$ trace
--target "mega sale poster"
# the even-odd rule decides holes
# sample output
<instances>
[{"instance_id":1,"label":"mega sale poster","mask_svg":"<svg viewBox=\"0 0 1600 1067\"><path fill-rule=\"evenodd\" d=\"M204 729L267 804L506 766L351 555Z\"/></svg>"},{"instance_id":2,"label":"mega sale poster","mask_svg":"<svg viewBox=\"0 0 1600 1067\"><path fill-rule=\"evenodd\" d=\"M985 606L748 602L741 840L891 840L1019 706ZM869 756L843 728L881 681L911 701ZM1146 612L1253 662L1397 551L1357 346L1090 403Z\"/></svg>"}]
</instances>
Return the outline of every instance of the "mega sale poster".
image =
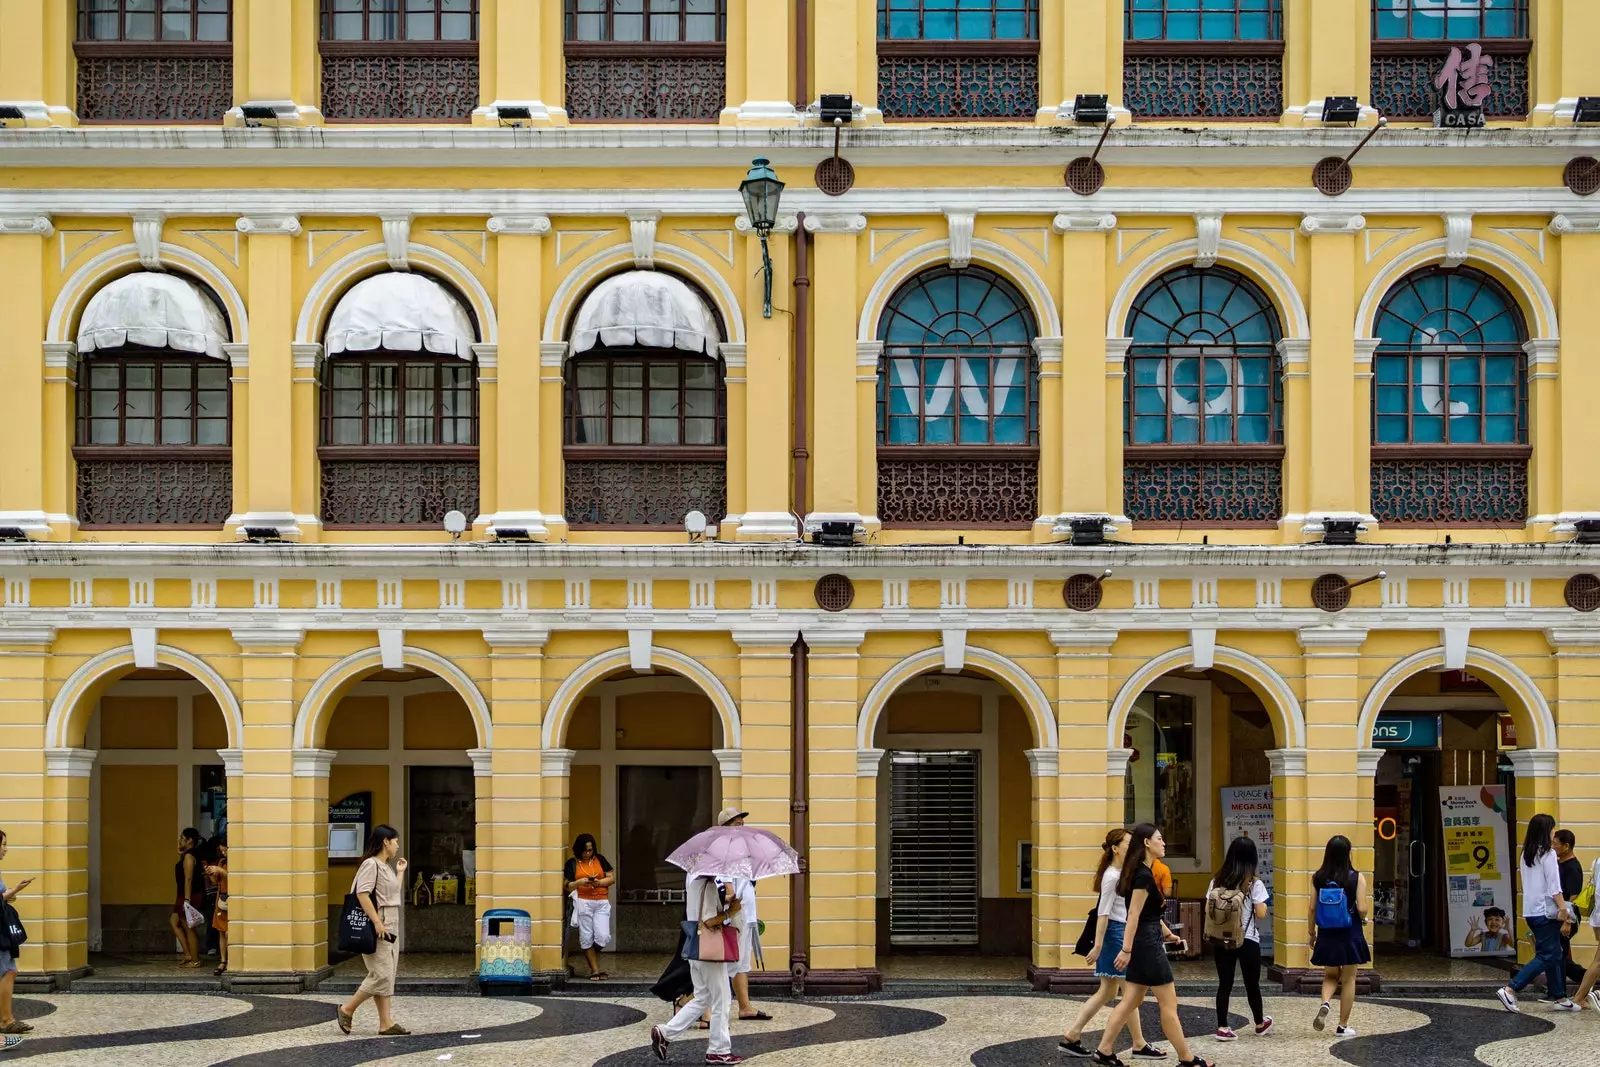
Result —
<instances>
[{"instance_id":1,"label":"mega sale poster","mask_svg":"<svg viewBox=\"0 0 1600 1067\"><path fill-rule=\"evenodd\" d=\"M1515 911L1504 786L1440 787L1442 832L1452 957L1473 956L1509 956L1515 954Z\"/></svg>"},{"instance_id":2,"label":"mega sale poster","mask_svg":"<svg viewBox=\"0 0 1600 1067\"><path fill-rule=\"evenodd\" d=\"M1270 899L1274 886L1273 838L1273 800L1272 785L1223 787L1219 789L1223 823L1224 847L1236 837L1245 836L1255 840L1258 852L1258 874L1269 893L1269 915L1258 924L1262 954L1270 957L1273 952L1273 903Z\"/></svg>"}]
</instances>

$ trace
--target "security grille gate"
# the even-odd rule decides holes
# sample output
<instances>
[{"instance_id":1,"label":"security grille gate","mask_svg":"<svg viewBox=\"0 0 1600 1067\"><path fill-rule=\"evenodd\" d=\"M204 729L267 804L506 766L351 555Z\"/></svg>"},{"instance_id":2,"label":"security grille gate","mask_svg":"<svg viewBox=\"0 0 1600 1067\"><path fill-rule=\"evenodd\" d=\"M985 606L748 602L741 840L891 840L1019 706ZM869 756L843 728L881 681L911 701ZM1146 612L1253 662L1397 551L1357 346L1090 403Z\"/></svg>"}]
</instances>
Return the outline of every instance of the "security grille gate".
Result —
<instances>
[{"instance_id":1,"label":"security grille gate","mask_svg":"<svg viewBox=\"0 0 1600 1067\"><path fill-rule=\"evenodd\" d=\"M980 875L979 870L979 753L975 751L894 751L891 756L890 815L890 942L902 945L969 945L978 943Z\"/></svg>"}]
</instances>

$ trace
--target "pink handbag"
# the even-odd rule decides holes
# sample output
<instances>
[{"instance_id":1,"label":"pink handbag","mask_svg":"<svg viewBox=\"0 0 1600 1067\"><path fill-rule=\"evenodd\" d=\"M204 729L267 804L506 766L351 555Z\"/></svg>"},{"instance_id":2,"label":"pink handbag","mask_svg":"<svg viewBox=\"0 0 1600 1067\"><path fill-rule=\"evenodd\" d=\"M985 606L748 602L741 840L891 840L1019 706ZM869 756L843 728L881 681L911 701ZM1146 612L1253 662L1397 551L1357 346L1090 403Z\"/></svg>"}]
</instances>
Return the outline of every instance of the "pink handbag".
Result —
<instances>
[{"instance_id":1,"label":"pink handbag","mask_svg":"<svg viewBox=\"0 0 1600 1067\"><path fill-rule=\"evenodd\" d=\"M719 927L712 928L702 919L696 923L693 944L686 946L685 957L701 962L736 962L739 957L738 931L725 922ZM701 894L699 912L703 916L705 894L712 884L712 880L708 878Z\"/></svg>"}]
</instances>

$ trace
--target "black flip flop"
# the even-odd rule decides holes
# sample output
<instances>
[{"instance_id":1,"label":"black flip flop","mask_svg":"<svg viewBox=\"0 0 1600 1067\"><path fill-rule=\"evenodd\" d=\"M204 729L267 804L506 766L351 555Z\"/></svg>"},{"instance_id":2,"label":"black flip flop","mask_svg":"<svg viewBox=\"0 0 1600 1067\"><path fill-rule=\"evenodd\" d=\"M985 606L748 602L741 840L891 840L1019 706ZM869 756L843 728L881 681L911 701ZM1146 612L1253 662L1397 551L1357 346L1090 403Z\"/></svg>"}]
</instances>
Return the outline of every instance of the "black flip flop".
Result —
<instances>
[{"instance_id":1,"label":"black flip flop","mask_svg":"<svg viewBox=\"0 0 1600 1067\"><path fill-rule=\"evenodd\" d=\"M754 1015L739 1015L738 1018L742 1021L773 1021L773 1016L763 1011L758 1010Z\"/></svg>"}]
</instances>

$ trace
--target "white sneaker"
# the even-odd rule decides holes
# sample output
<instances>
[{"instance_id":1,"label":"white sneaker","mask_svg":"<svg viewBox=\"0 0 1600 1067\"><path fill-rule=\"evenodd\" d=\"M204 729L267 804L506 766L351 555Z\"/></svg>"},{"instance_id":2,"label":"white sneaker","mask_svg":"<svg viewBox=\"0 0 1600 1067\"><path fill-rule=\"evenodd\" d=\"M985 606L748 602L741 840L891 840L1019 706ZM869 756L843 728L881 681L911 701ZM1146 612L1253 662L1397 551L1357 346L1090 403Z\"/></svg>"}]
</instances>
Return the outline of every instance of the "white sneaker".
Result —
<instances>
[{"instance_id":1,"label":"white sneaker","mask_svg":"<svg viewBox=\"0 0 1600 1067\"><path fill-rule=\"evenodd\" d=\"M1325 1029L1326 1020L1331 1010L1331 1004L1325 1001L1320 1007L1312 1023L1313 1029L1320 1032Z\"/></svg>"},{"instance_id":2,"label":"white sneaker","mask_svg":"<svg viewBox=\"0 0 1600 1067\"><path fill-rule=\"evenodd\" d=\"M1600 989L1592 989L1587 996L1588 1003L1594 1011L1600 1012Z\"/></svg>"},{"instance_id":3,"label":"white sneaker","mask_svg":"<svg viewBox=\"0 0 1600 1067\"><path fill-rule=\"evenodd\" d=\"M1496 995L1506 1010L1516 1013L1520 1013L1516 995L1509 987L1501 987L1496 990Z\"/></svg>"},{"instance_id":4,"label":"white sneaker","mask_svg":"<svg viewBox=\"0 0 1600 1067\"><path fill-rule=\"evenodd\" d=\"M1552 1005L1552 1011L1565 1012L1578 1012L1582 1010L1580 1006L1569 999L1564 999Z\"/></svg>"},{"instance_id":5,"label":"white sneaker","mask_svg":"<svg viewBox=\"0 0 1600 1067\"><path fill-rule=\"evenodd\" d=\"M1355 1028L1347 1026L1340 1025L1335 1027L1335 1035L1336 1039L1348 1038L1357 1036L1358 1032Z\"/></svg>"}]
</instances>

